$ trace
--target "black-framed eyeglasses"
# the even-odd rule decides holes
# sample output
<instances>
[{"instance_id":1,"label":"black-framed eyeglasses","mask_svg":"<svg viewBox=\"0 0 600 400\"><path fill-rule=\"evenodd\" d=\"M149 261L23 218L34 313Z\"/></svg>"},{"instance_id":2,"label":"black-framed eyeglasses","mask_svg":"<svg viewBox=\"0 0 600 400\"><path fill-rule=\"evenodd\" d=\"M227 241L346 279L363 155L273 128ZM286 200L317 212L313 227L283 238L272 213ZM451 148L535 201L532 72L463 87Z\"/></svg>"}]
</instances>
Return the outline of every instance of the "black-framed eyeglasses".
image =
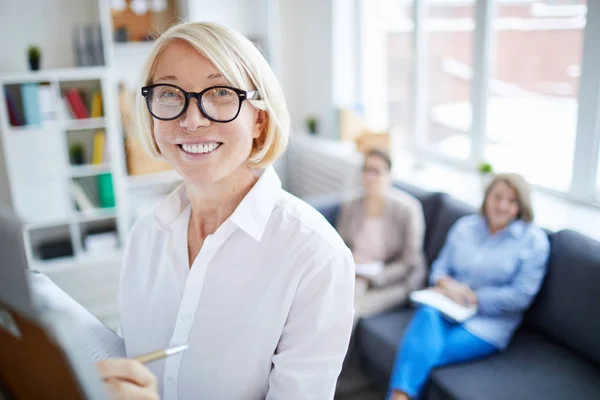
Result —
<instances>
[{"instance_id":1,"label":"black-framed eyeglasses","mask_svg":"<svg viewBox=\"0 0 600 400\"><path fill-rule=\"evenodd\" d=\"M363 174L374 176L379 176L383 174L384 172L378 169L371 167L364 167L362 170Z\"/></svg>"},{"instance_id":2,"label":"black-framed eyeglasses","mask_svg":"<svg viewBox=\"0 0 600 400\"><path fill-rule=\"evenodd\" d=\"M143 87L141 90L146 102L148 109L152 116L160 120L168 121L176 119L185 113L190 103L190 98L195 98L198 104L201 113L208 119L214 122L223 123L231 122L238 116L241 109L242 102L245 100L256 100L260 97L258 91L248 91L228 86L213 86L205 89L200 92L187 92L178 86L170 84L156 84Z\"/></svg>"}]
</instances>

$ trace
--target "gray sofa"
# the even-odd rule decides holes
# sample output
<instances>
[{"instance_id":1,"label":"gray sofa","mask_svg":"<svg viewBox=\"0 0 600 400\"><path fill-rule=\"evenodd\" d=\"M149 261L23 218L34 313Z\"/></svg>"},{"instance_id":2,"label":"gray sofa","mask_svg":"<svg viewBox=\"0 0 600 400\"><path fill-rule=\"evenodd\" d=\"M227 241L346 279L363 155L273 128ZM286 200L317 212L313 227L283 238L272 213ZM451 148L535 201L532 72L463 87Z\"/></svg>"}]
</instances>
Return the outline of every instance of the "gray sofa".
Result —
<instances>
[{"instance_id":1,"label":"gray sofa","mask_svg":"<svg viewBox=\"0 0 600 400\"><path fill-rule=\"evenodd\" d=\"M566 230L557 232L547 232L551 242L551 254L544 284L506 352L478 361L435 369L422 396L427 400L439 400L443 399L480 400L562 399L567 400L600 399L600 243L573 231ZM361 320L358 325L355 338L355 352L360 358L361 367L384 397L398 344L415 309L408 307ZM426 231L424 250L429 263L435 260L443 245L447 232L456 220L477 210L443 193L432 193L397 181L394 185L412 194L421 201L425 215ZM309 201L334 225L339 211L339 199L328 197Z\"/></svg>"}]
</instances>

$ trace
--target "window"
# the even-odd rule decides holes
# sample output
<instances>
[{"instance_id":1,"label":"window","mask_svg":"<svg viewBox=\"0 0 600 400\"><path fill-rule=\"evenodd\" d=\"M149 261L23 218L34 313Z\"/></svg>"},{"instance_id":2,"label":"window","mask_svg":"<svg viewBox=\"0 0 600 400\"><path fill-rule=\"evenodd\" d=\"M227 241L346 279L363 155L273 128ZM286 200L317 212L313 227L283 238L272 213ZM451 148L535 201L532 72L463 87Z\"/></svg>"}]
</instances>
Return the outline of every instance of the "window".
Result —
<instances>
[{"instance_id":1,"label":"window","mask_svg":"<svg viewBox=\"0 0 600 400\"><path fill-rule=\"evenodd\" d=\"M362 8L363 28L363 41L362 48L363 72L362 77L363 87L364 111L367 122L372 129L384 131L389 130L400 140L407 137L411 126L411 107L412 85L411 68L413 59L412 50L412 38L414 26L412 18L413 12L413 0L363 0L361 4Z\"/></svg>"},{"instance_id":2,"label":"window","mask_svg":"<svg viewBox=\"0 0 600 400\"><path fill-rule=\"evenodd\" d=\"M597 166L598 140L590 137L593 123L593 110L600 109L600 97L596 95L600 80L600 15L600 6L584 0L362 0L362 95L367 122L378 129L391 131L395 139L394 148L407 147L421 156L437 158L475 169L478 162L487 161L499 172L510 171L522 174L533 185L560 192L577 201L596 202L600 199L600 165ZM593 173L598 168L597 188L591 187ZM583 43L586 31L589 39Z\"/></svg>"},{"instance_id":3,"label":"window","mask_svg":"<svg viewBox=\"0 0 600 400\"><path fill-rule=\"evenodd\" d=\"M600 201L600 149L599 147L598 156L598 164L596 176L596 201Z\"/></svg>"},{"instance_id":4,"label":"window","mask_svg":"<svg viewBox=\"0 0 600 400\"><path fill-rule=\"evenodd\" d=\"M387 14L396 16L387 27L385 34L387 105L388 118L387 123L396 140L406 143L410 140L412 128L412 95L414 88L412 73L412 68L414 60L412 45L414 27L413 16L413 5L411 1L396 1L395 9L389 10Z\"/></svg>"},{"instance_id":5,"label":"window","mask_svg":"<svg viewBox=\"0 0 600 400\"><path fill-rule=\"evenodd\" d=\"M424 86L423 90L426 95L426 122L422 125L425 130L425 140L428 147L453 158L467 159L471 152L470 134L472 109L470 99L472 72L473 36L475 25L473 17L474 11L474 1L459 1L445 2L434 0L424 1L422 28L426 49Z\"/></svg>"},{"instance_id":6,"label":"window","mask_svg":"<svg viewBox=\"0 0 600 400\"><path fill-rule=\"evenodd\" d=\"M488 101L484 159L492 164L496 169L521 173L533 184L564 192L568 191L571 180L578 111L578 92L586 11L586 1L570 1L547 0L532 2L498 2L493 20L492 54Z\"/></svg>"}]
</instances>

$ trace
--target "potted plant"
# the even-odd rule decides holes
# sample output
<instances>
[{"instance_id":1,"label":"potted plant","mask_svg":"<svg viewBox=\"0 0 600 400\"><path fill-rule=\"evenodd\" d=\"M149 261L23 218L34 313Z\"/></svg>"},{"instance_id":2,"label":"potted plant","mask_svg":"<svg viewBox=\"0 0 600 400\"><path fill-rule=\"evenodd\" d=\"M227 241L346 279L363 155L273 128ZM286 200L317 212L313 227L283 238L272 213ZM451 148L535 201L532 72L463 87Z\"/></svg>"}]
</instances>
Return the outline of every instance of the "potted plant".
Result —
<instances>
[{"instance_id":1,"label":"potted plant","mask_svg":"<svg viewBox=\"0 0 600 400\"><path fill-rule=\"evenodd\" d=\"M485 189L490 182L492 181L493 177L493 168L491 164L486 162L481 162L478 167L478 170L480 175L482 186Z\"/></svg>"},{"instance_id":2,"label":"potted plant","mask_svg":"<svg viewBox=\"0 0 600 400\"><path fill-rule=\"evenodd\" d=\"M30 68L32 71L36 71L40 69L41 54L41 50L37 46L33 45L28 48L28 59Z\"/></svg>"},{"instance_id":3,"label":"potted plant","mask_svg":"<svg viewBox=\"0 0 600 400\"><path fill-rule=\"evenodd\" d=\"M85 154L83 145L80 143L75 143L69 146L69 153L70 161L72 165L80 165L84 164Z\"/></svg>"},{"instance_id":4,"label":"potted plant","mask_svg":"<svg viewBox=\"0 0 600 400\"><path fill-rule=\"evenodd\" d=\"M309 133L313 134L313 135L317 133L318 123L316 118L311 116L306 118L306 126Z\"/></svg>"}]
</instances>

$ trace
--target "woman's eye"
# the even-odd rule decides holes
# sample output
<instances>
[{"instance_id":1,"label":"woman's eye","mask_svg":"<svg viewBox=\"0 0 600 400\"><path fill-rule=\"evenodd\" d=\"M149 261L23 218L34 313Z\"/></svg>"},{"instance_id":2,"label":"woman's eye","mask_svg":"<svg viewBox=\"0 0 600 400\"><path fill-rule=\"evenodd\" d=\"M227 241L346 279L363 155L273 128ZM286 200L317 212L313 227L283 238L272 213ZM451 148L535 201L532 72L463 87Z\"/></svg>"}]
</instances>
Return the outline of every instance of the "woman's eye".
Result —
<instances>
[{"instance_id":1,"label":"woman's eye","mask_svg":"<svg viewBox=\"0 0 600 400\"><path fill-rule=\"evenodd\" d=\"M160 97L165 98L171 98L178 97L178 93L176 91L170 90L166 90L168 91L163 91L160 95Z\"/></svg>"},{"instance_id":2,"label":"woman's eye","mask_svg":"<svg viewBox=\"0 0 600 400\"><path fill-rule=\"evenodd\" d=\"M229 90L225 89L218 89L216 92L217 96L221 97L230 96L231 94L231 92Z\"/></svg>"}]
</instances>

